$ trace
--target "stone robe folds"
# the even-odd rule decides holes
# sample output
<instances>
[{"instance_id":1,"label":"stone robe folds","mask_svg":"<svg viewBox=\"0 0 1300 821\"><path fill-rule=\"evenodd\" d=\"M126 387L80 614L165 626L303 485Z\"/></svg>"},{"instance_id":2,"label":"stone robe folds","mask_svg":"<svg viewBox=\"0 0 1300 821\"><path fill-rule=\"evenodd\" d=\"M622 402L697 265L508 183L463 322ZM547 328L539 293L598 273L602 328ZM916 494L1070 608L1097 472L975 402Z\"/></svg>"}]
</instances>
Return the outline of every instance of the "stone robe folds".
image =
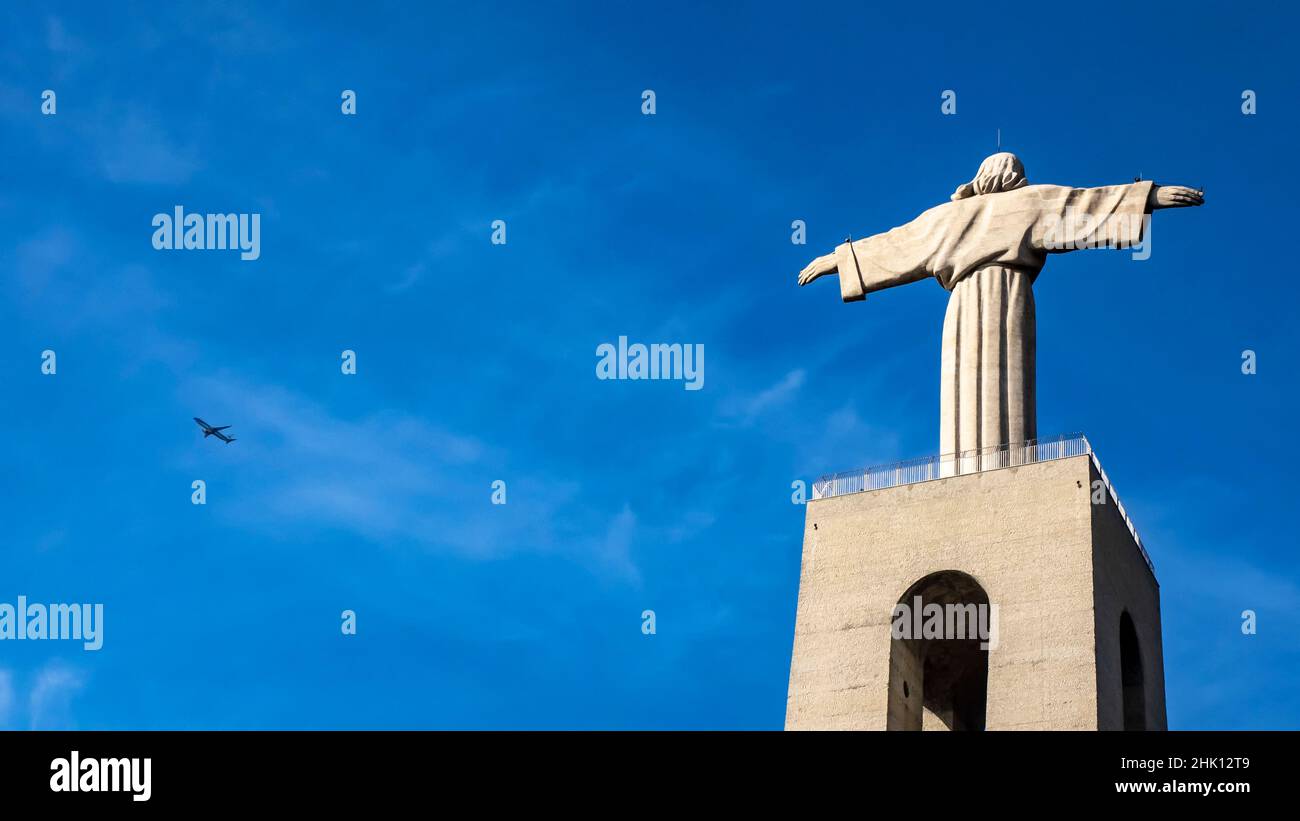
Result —
<instances>
[{"instance_id":1,"label":"stone robe folds","mask_svg":"<svg viewBox=\"0 0 1300 821\"><path fill-rule=\"evenodd\" d=\"M1050 254L1108 243L1127 248L1141 243L1151 181L1124 185L1082 189L1051 185L1036 185L964 198L934 207L907 224L878 235L842 244L835 251L843 301L859 301L872 292L933 276L951 294L943 326L941 402L941 452L945 458L944 474L955 472L948 457L960 455L955 473L977 468L978 464L964 465L974 451L990 452L1002 446L1036 439L1034 303L1031 286Z\"/></svg>"}]
</instances>

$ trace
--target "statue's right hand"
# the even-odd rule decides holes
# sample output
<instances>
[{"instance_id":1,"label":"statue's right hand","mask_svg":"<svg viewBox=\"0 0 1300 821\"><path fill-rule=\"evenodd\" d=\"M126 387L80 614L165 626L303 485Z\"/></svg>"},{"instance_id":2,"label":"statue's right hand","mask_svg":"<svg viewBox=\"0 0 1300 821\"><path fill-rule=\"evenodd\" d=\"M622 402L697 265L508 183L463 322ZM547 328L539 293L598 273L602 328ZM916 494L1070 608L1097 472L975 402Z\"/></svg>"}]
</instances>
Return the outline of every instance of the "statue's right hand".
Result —
<instances>
[{"instance_id":1,"label":"statue's right hand","mask_svg":"<svg viewBox=\"0 0 1300 821\"><path fill-rule=\"evenodd\" d=\"M824 275L837 273L837 254L828 254L815 259L800 272L797 283L802 286L811 282Z\"/></svg>"}]
</instances>

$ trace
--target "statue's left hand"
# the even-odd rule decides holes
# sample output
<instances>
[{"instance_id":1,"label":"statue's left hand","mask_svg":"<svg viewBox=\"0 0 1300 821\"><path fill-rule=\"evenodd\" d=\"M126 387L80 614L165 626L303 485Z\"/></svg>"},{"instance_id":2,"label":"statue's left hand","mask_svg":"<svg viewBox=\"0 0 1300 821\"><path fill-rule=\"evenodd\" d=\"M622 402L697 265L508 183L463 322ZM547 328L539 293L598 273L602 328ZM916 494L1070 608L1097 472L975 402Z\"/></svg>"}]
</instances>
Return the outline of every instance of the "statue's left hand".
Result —
<instances>
[{"instance_id":1,"label":"statue's left hand","mask_svg":"<svg viewBox=\"0 0 1300 821\"><path fill-rule=\"evenodd\" d=\"M824 275L837 273L837 255L833 253L815 259L800 272L797 283L802 286L811 282Z\"/></svg>"},{"instance_id":2,"label":"statue's left hand","mask_svg":"<svg viewBox=\"0 0 1300 821\"><path fill-rule=\"evenodd\" d=\"M1153 185L1148 196L1148 205L1152 210L1168 208L1201 206L1204 202L1203 191L1188 187L1173 185Z\"/></svg>"}]
</instances>

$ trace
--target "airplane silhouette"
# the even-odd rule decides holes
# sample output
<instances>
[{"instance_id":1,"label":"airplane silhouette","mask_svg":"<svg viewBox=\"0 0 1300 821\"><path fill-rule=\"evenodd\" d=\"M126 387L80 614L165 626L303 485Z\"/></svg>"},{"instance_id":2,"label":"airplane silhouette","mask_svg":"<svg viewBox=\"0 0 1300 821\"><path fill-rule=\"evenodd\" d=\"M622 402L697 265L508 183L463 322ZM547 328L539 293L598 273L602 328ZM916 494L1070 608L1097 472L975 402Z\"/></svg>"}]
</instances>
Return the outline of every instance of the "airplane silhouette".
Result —
<instances>
[{"instance_id":1,"label":"airplane silhouette","mask_svg":"<svg viewBox=\"0 0 1300 821\"><path fill-rule=\"evenodd\" d=\"M193 417L194 421L203 429L205 438L214 435L223 442L228 443L235 441L235 437L230 437L220 432L231 427L230 425L214 427L198 417Z\"/></svg>"}]
</instances>

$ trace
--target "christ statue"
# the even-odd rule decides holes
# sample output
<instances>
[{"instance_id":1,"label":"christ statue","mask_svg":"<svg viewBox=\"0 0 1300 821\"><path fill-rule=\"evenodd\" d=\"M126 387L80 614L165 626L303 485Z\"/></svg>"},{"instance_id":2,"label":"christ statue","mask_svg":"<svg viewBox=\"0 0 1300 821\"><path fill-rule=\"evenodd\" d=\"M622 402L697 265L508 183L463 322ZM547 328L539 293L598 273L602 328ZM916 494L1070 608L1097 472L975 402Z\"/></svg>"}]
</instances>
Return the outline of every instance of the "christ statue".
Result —
<instances>
[{"instance_id":1,"label":"christ statue","mask_svg":"<svg viewBox=\"0 0 1300 821\"><path fill-rule=\"evenodd\" d=\"M843 301L863 300L866 294L933 276L951 294L944 319L941 364L941 456L966 455L1022 444L1036 439L1035 372L1035 316L1032 286L1049 254L1090 247L1142 248L1150 213L1156 209L1202 205L1204 192L1184 186L1159 186L1150 181L1092 188L1028 184L1021 161L1011 153L1001 152L984 159L974 180L957 188L950 201L927 210L909 223L880 234L839 245L834 253L814 259L798 276L801 287L827 274L838 274Z\"/></svg>"}]
</instances>

